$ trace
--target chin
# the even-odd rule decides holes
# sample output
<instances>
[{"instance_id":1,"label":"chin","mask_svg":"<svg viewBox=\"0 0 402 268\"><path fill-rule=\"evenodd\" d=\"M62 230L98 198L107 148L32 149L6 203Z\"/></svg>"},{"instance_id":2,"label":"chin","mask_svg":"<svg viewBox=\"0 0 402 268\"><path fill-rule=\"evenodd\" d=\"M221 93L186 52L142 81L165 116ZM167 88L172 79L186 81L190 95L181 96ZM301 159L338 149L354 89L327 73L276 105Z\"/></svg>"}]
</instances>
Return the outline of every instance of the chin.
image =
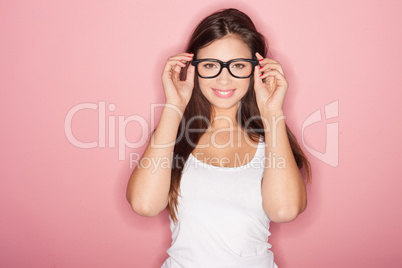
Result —
<instances>
[{"instance_id":1,"label":"chin","mask_svg":"<svg viewBox=\"0 0 402 268\"><path fill-rule=\"evenodd\" d=\"M213 108L220 109L233 109L235 108L236 110L239 105L240 101L236 101L238 102L230 102L224 103L220 102L216 103L218 102L210 102Z\"/></svg>"}]
</instances>

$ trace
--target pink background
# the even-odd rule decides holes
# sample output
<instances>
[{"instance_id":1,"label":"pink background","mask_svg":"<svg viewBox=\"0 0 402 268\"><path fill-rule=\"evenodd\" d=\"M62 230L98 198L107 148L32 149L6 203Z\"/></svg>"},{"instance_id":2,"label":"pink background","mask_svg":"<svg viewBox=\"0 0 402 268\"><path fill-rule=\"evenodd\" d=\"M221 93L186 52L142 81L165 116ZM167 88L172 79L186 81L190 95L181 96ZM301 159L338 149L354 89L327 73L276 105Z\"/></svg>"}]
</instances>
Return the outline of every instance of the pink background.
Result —
<instances>
[{"instance_id":1,"label":"pink background","mask_svg":"<svg viewBox=\"0 0 402 268\"><path fill-rule=\"evenodd\" d=\"M174 0L156 2L150 1L61 1L39 0L35 1L0 1L0 84L2 100L0 107L1 120L0 219L0 267L160 267L167 255L166 250L171 242L167 210L152 219L136 215L125 200L125 188L132 170L129 159L130 153L143 153L144 147L124 149L124 139L142 144L141 137L147 137L150 127L151 103L163 103L164 99L160 76L167 57L182 52L192 29L203 17L220 8L229 7L239 8L251 16L259 29L269 40L273 57L281 63L290 86L285 104L288 124L296 134L313 166L313 185L308 189L308 209L291 223L272 224L270 241L278 267L402 267L402 215L400 163L401 157L401 88L402 46L401 1L370 1L364 0L323 1L315 0L293 1L222 1L218 4L213 0L194 1ZM82 142L97 142L96 148L79 148L66 137L65 119L71 109L80 104L92 104L95 109L79 110L71 120L73 137ZM302 125L317 109L322 111L322 120L305 128L302 144ZM306 151L306 146L324 154L327 143L332 146L328 160L323 160ZM332 102L334 117L325 119L324 107ZM327 136L327 124L337 127L338 131ZM107 110L100 111L104 103Z\"/></svg>"}]
</instances>

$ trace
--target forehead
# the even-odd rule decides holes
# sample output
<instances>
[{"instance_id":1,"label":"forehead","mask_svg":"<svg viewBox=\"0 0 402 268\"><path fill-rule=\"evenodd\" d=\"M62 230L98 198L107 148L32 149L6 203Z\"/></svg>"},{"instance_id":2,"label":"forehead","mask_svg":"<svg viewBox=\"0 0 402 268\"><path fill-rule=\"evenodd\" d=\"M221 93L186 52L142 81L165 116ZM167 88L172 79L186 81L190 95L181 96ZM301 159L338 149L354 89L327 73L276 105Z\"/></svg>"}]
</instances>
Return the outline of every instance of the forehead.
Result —
<instances>
[{"instance_id":1,"label":"forehead","mask_svg":"<svg viewBox=\"0 0 402 268\"><path fill-rule=\"evenodd\" d=\"M210 44L200 49L197 54L197 58L200 59L210 58L217 59L223 61L228 61L232 59L239 58L252 58L251 52L247 44L238 37L233 35L230 35L223 38L214 41Z\"/></svg>"}]
</instances>

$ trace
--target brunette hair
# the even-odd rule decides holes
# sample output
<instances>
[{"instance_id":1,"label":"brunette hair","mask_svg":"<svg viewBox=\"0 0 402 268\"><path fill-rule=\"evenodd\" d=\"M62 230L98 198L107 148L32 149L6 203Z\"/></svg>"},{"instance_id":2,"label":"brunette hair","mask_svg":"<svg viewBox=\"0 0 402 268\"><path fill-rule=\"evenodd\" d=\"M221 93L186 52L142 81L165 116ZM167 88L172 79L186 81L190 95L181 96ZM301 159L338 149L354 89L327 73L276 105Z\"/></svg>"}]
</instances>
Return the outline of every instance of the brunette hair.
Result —
<instances>
[{"instance_id":1,"label":"brunette hair","mask_svg":"<svg viewBox=\"0 0 402 268\"><path fill-rule=\"evenodd\" d=\"M185 163L190 154L198 143L200 138L205 132L209 126L212 113L212 108L210 103L201 92L198 81L197 75L194 80L194 88L191 97L182 117L182 121L178 130L176 142L173 153L173 161L171 175L171 182L169 192L169 197L168 208L171 219L177 223L177 218L176 214L179 194L181 177ZM255 26L251 19L244 13L236 9L230 8L220 10L210 15L201 21L193 32L186 49L188 53L194 53L195 59L199 50L214 41L230 35L234 35L238 37L247 44L255 60L255 52L259 52L264 57L266 57L268 50L265 38L262 34L257 31ZM241 100L237 114L237 122L246 132L251 140L257 142L261 136L265 137L263 129L264 128L258 108L254 88L254 82L253 77L251 77L248 91ZM303 172L306 183L311 183L311 170L309 162L300 147L294 135L286 124L287 135L298 167ZM186 75L188 64L181 72L181 79L184 80ZM188 131L191 127L203 131ZM186 133L186 138L182 138L184 133ZM250 118L255 119L250 122Z\"/></svg>"}]
</instances>

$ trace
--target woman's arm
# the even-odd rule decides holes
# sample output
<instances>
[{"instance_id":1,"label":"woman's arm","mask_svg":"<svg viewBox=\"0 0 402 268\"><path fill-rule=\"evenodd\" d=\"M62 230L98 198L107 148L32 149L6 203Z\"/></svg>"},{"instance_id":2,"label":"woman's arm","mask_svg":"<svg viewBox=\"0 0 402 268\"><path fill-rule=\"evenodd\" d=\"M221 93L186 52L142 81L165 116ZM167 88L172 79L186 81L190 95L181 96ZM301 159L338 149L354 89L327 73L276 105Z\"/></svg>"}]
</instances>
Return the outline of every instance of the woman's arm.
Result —
<instances>
[{"instance_id":1,"label":"woman's arm","mask_svg":"<svg viewBox=\"0 0 402 268\"><path fill-rule=\"evenodd\" d=\"M304 211L307 205L306 192L305 185L300 172L297 166L289 141L287 134L284 115L282 110L272 110L262 115L264 124L266 149L265 147L266 156L265 169L262 185L263 206L265 211L272 221L277 222L286 222L293 221L300 213Z\"/></svg>"},{"instance_id":2,"label":"woman's arm","mask_svg":"<svg viewBox=\"0 0 402 268\"><path fill-rule=\"evenodd\" d=\"M167 206L171 175L172 156L178 128L181 120L181 116L180 112L169 106L164 107L159 123L140 161L137 165L132 174L127 189L127 198L133 209L138 214L144 216L154 216L160 213Z\"/></svg>"},{"instance_id":3,"label":"woman's arm","mask_svg":"<svg viewBox=\"0 0 402 268\"><path fill-rule=\"evenodd\" d=\"M258 60L259 58L261 67L256 66L254 77L254 84L257 102L264 126L266 149L266 155L265 170L262 185L263 208L272 221L277 222L288 222L294 220L299 214L305 210L307 204L306 193L306 188L300 172L297 166L287 134L285 120L282 107L283 103L288 87L288 83L285 78L281 65L272 59L264 58L258 53L256 54Z\"/></svg>"},{"instance_id":4,"label":"woman's arm","mask_svg":"<svg viewBox=\"0 0 402 268\"><path fill-rule=\"evenodd\" d=\"M171 179L171 172L173 153L177 133L183 113L191 96L194 85L194 75L195 71L194 66L189 65L186 74L186 80L180 81L180 72L193 57L192 53L181 53L168 59L162 74L162 79L166 102L158 125L142 157L133 172L130 178L127 189L127 199L136 213L143 216L154 216L159 214L167 205Z\"/></svg>"}]
</instances>

